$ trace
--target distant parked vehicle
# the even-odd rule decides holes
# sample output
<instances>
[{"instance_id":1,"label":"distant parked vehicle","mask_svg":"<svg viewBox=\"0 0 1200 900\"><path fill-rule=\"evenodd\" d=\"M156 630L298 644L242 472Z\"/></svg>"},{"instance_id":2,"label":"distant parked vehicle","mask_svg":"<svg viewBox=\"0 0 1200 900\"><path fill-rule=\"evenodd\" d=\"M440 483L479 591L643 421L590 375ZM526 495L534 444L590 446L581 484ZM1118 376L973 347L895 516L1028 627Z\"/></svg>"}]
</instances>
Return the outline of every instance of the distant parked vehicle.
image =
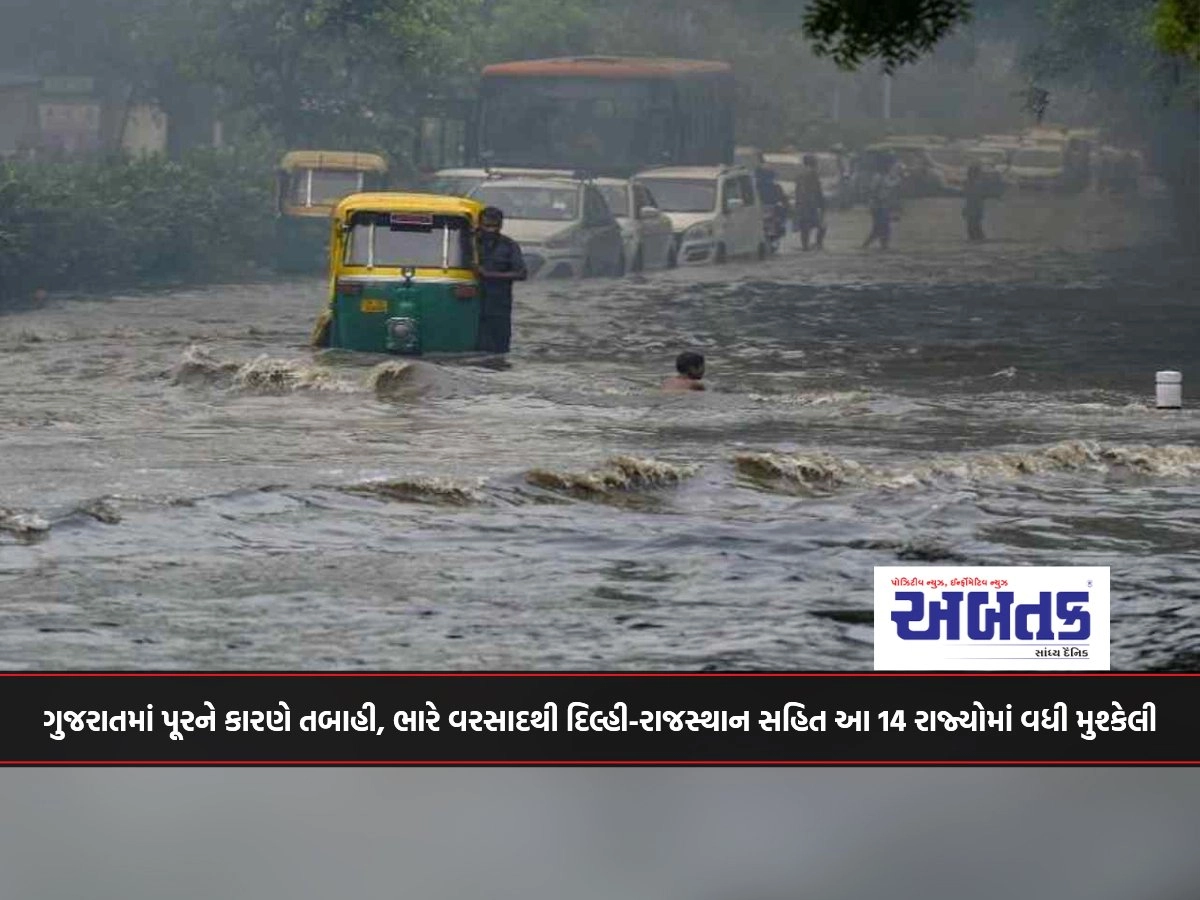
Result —
<instances>
[{"instance_id":1,"label":"distant parked vehicle","mask_svg":"<svg viewBox=\"0 0 1200 900\"><path fill-rule=\"evenodd\" d=\"M939 196L954 193L944 168L932 157L931 150L944 147L944 142L939 140L937 144L926 145L917 142L915 138L893 139L867 147L868 154L879 154L892 157L902 165L905 173L901 191L909 197Z\"/></svg>"},{"instance_id":2,"label":"distant parked vehicle","mask_svg":"<svg viewBox=\"0 0 1200 900\"><path fill-rule=\"evenodd\" d=\"M626 260L621 229L596 185L588 180L557 177L512 176L488 179L473 189L470 196L487 206L496 206L505 214L504 233L520 243L530 278L564 278L606 275L619 277L626 272Z\"/></svg>"},{"instance_id":3,"label":"distant parked vehicle","mask_svg":"<svg viewBox=\"0 0 1200 900\"><path fill-rule=\"evenodd\" d=\"M277 212L275 266L280 272L313 273L324 271L328 264L330 215L343 198L354 193L381 189L386 179L388 166L384 158L376 154L339 151L290 151L281 158L277 172L276 195Z\"/></svg>"},{"instance_id":4,"label":"distant parked vehicle","mask_svg":"<svg viewBox=\"0 0 1200 900\"><path fill-rule=\"evenodd\" d=\"M826 151L815 151L810 153L817 159L817 169L823 193L827 203L840 206L843 202L842 196L848 189L849 177L847 160L840 154ZM778 179L790 201L795 195L796 184L803 167L803 159L810 151L764 153L766 165L775 171Z\"/></svg>"},{"instance_id":5,"label":"distant parked vehicle","mask_svg":"<svg viewBox=\"0 0 1200 900\"><path fill-rule=\"evenodd\" d=\"M636 180L648 187L673 223L679 264L722 263L732 257L749 256L765 257L768 251L763 212L750 171L743 167L706 167L672 167L648 170L636 176Z\"/></svg>"},{"instance_id":6,"label":"distant parked vehicle","mask_svg":"<svg viewBox=\"0 0 1200 900\"><path fill-rule=\"evenodd\" d=\"M672 223L667 214L660 210L648 186L629 179L599 178L595 183L622 231L625 255L631 271L674 267L677 261Z\"/></svg>"},{"instance_id":7,"label":"distant parked vehicle","mask_svg":"<svg viewBox=\"0 0 1200 900\"><path fill-rule=\"evenodd\" d=\"M1021 190L1060 190L1064 184L1065 168L1063 150L1056 146L1034 145L1020 148L1013 153L1008 173L1014 184Z\"/></svg>"},{"instance_id":8,"label":"distant parked vehicle","mask_svg":"<svg viewBox=\"0 0 1200 900\"><path fill-rule=\"evenodd\" d=\"M422 190L432 193L454 196L469 196L472 190L489 179L522 175L534 177L544 176L561 177L571 177L573 173L566 170L541 170L506 168L449 168L435 171L422 186Z\"/></svg>"}]
</instances>

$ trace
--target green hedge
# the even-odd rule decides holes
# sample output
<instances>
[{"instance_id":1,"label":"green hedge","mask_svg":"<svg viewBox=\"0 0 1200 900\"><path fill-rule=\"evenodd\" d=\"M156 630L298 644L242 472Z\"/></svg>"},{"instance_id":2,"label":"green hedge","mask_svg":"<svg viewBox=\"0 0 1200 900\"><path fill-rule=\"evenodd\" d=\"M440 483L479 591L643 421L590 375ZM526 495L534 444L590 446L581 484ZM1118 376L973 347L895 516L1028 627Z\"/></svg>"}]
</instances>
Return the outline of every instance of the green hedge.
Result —
<instances>
[{"instance_id":1,"label":"green hedge","mask_svg":"<svg viewBox=\"0 0 1200 900\"><path fill-rule=\"evenodd\" d=\"M215 281L242 275L270 264L273 223L273 168L278 155L264 150L194 150L178 161L153 157L0 163L0 299L13 298L35 289L101 290L157 282Z\"/></svg>"}]
</instances>

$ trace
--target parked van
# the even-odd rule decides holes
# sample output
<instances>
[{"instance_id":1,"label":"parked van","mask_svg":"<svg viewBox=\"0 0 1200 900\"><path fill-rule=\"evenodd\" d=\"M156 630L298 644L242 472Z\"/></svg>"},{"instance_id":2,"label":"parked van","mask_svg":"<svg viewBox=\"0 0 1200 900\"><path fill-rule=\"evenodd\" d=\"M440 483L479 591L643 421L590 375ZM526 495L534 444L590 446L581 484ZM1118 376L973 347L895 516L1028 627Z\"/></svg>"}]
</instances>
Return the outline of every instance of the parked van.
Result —
<instances>
[{"instance_id":1,"label":"parked van","mask_svg":"<svg viewBox=\"0 0 1200 900\"><path fill-rule=\"evenodd\" d=\"M671 220L676 242L678 264L724 263L729 258L754 256L762 260L768 253L763 211L750 170L740 166L703 167L670 167L648 170L635 176L636 181L647 186L657 201L659 207Z\"/></svg>"}]
</instances>

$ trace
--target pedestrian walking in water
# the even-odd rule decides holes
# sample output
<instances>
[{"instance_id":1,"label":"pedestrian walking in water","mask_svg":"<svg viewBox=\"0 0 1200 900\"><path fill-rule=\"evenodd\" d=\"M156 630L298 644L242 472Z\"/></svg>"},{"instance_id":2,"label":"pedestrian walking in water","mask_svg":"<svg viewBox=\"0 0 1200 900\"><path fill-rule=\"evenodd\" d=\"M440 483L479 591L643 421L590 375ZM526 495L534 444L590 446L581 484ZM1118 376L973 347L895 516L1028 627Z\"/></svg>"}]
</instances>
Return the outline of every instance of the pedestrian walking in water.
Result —
<instances>
[{"instance_id":1,"label":"pedestrian walking in water","mask_svg":"<svg viewBox=\"0 0 1200 900\"><path fill-rule=\"evenodd\" d=\"M806 251L810 249L810 236L815 228L816 234L815 249L823 249L825 226L824 222L826 202L821 185L815 156L807 153L803 159L803 167L795 187L795 228L800 234L802 250Z\"/></svg>"},{"instance_id":2,"label":"pedestrian walking in water","mask_svg":"<svg viewBox=\"0 0 1200 900\"><path fill-rule=\"evenodd\" d=\"M667 378L662 385L663 391L699 391L706 390L702 380L705 372L705 360L703 355L695 352L686 351L678 355L676 362L677 375Z\"/></svg>"},{"instance_id":3,"label":"pedestrian walking in water","mask_svg":"<svg viewBox=\"0 0 1200 900\"><path fill-rule=\"evenodd\" d=\"M984 179L981 166L976 162L969 166L963 190L964 204L962 214L966 223L967 236L970 241L984 241L983 225L984 213L984 204L990 192Z\"/></svg>"},{"instance_id":4,"label":"pedestrian walking in water","mask_svg":"<svg viewBox=\"0 0 1200 900\"><path fill-rule=\"evenodd\" d=\"M862 246L864 250L877 240L883 250L888 250L891 233L891 223L893 211L892 196L893 188L888 176L886 163L880 161L868 184L866 201L871 214L872 226L871 231Z\"/></svg>"},{"instance_id":5,"label":"pedestrian walking in water","mask_svg":"<svg viewBox=\"0 0 1200 900\"><path fill-rule=\"evenodd\" d=\"M478 349L490 353L508 353L510 348L512 308L512 282L527 278L526 268L518 242L500 233L503 222L503 212L495 207L486 207L480 215L480 274L483 290L480 312Z\"/></svg>"}]
</instances>

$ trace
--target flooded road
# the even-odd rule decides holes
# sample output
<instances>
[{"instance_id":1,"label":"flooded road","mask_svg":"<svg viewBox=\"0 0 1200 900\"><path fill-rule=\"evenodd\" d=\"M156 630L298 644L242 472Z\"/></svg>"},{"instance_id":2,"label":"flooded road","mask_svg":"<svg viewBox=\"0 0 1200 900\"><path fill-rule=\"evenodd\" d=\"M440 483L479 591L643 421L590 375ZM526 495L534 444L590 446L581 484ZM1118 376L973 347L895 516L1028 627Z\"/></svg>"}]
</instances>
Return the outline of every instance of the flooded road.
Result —
<instances>
[{"instance_id":1,"label":"flooded road","mask_svg":"<svg viewBox=\"0 0 1200 900\"><path fill-rule=\"evenodd\" d=\"M1111 565L1113 668L1181 667L1200 658L1200 309L1196 259L1169 245L1162 203L1010 196L989 211L989 243L967 245L956 200L910 202L888 253L857 249L869 225L861 208L833 216L826 253L801 253L791 238L770 261L519 288L510 367L393 361L306 347L325 287L319 279L82 298L53 297L41 307L0 314L0 666L7 668L717 668L870 669L871 567L905 560L978 565ZM706 353L711 390L681 397L657 391L682 348ZM1162 412L1151 407L1156 369L1183 370L1185 409Z\"/></svg>"}]
</instances>

